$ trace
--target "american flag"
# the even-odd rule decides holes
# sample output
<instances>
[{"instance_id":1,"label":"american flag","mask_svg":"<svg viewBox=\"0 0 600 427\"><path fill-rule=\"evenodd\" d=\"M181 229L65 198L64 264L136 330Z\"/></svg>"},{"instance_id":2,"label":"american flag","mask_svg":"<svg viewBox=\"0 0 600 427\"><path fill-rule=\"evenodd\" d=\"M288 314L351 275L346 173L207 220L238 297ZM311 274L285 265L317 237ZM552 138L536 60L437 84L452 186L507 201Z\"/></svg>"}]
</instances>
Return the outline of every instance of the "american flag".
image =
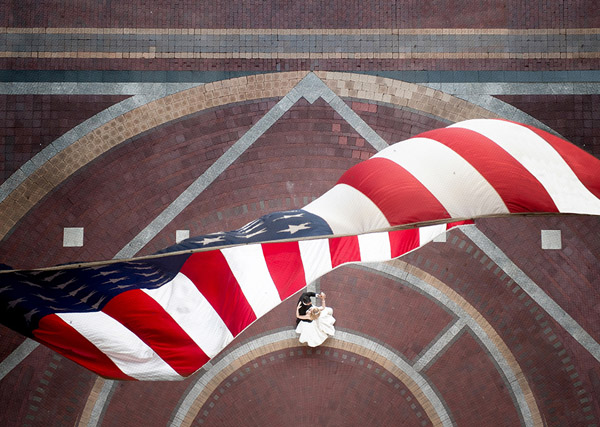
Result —
<instances>
[{"instance_id":1,"label":"american flag","mask_svg":"<svg viewBox=\"0 0 600 427\"><path fill-rule=\"evenodd\" d=\"M600 214L600 161L558 137L537 129L502 120L472 120L425 133L393 145L347 171L330 191L299 210L270 213L239 229L192 238L168 248L155 256L125 261L86 264L33 271L0 272L0 321L5 325L40 342L102 376L122 380L178 380L193 374L235 338L244 328L314 280L345 263L390 260L418 248L447 230L482 216L537 212Z\"/></svg>"}]
</instances>

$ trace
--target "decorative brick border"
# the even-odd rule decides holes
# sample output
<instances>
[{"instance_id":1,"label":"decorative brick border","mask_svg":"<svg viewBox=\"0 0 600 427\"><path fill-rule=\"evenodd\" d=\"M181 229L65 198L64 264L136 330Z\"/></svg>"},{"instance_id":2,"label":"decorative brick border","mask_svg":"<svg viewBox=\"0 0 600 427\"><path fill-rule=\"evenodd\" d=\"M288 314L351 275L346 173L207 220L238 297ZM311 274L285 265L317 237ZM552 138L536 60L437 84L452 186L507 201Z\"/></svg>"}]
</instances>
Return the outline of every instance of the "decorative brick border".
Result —
<instances>
[{"instance_id":1,"label":"decorative brick border","mask_svg":"<svg viewBox=\"0 0 600 427\"><path fill-rule=\"evenodd\" d=\"M66 59L89 58L118 60L123 59L276 59L284 60L305 59L368 59L419 60L469 59L476 60L499 59L600 59L600 53L595 49L599 28L559 28L521 29L496 28L486 29L462 28L454 29L436 28L422 29L418 28L340 29L226 29L186 28L182 29L164 28L28 28L0 27L0 58L39 58ZM128 35L135 35L137 39L130 43ZM15 41L13 34L20 36Z\"/></svg>"},{"instance_id":2,"label":"decorative brick border","mask_svg":"<svg viewBox=\"0 0 600 427\"><path fill-rule=\"evenodd\" d=\"M278 351L297 348L299 344L294 331L283 331L254 340L225 354L221 360L209 366L204 375L200 377L193 388L202 387L201 391L194 397L192 388L186 399L182 399L182 404L177 410L173 417L171 426L191 426L204 405L220 384L239 369L256 359ZM432 402L431 396L436 394L421 377L416 381L388 357L385 357L373 342L349 333L339 331L346 339L329 339L322 348L333 348L363 357L380 365L401 382L416 399L434 426L448 425L449 419L444 409L439 402ZM184 406L186 400L192 404ZM440 411L444 416L443 420L440 416ZM351 341L361 341L360 343Z\"/></svg>"},{"instance_id":3,"label":"decorative brick border","mask_svg":"<svg viewBox=\"0 0 600 427\"><path fill-rule=\"evenodd\" d=\"M416 111L436 116L451 122L455 122L475 118L498 118L499 116L481 107L440 91L416 84L371 75L335 72L318 72L314 73L331 89L342 98L351 98L376 101L385 103L400 107L407 107Z\"/></svg>"}]
</instances>

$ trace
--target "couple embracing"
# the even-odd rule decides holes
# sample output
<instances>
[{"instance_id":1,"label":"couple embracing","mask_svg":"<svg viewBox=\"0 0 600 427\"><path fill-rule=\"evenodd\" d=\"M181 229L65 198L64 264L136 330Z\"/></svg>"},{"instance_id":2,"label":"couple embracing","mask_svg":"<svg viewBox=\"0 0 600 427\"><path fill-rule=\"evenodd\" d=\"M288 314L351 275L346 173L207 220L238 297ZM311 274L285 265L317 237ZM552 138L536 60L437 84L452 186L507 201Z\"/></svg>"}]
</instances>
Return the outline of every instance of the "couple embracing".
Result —
<instances>
[{"instance_id":1,"label":"couple embracing","mask_svg":"<svg viewBox=\"0 0 600 427\"><path fill-rule=\"evenodd\" d=\"M304 292L299 299L296 311L296 332L300 334L299 341L311 347L315 347L320 345L326 340L328 336L333 336L335 332L334 324L333 309L326 306L326 295L322 291L319 295L313 292ZM318 307L312 305L311 297L320 297L322 306Z\"/></svg>"}]
</instances>

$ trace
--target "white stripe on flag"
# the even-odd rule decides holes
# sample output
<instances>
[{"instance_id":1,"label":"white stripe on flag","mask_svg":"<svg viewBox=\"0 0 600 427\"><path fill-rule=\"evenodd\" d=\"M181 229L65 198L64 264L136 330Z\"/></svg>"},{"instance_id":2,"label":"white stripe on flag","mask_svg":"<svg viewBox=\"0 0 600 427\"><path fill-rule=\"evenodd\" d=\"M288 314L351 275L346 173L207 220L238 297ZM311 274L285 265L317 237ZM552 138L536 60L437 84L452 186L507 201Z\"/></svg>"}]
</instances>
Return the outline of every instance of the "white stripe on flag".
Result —
<instances>
[{"instance_id":1,"label":"white stripe on flag","mask_svg":"<svg viewBox=\"0 0 600 427\"><path fill-rule=\"evenodd\" d=\"M257 317L260 317L276 306L281 302L277 289L269 272L260 243L223 249L221 251L225 258L241 289Z\"/></svg>"},{"instance_id":2,"label":"white stripe on flag","mask_svg":"<svg viewBox=\"0 0 600 427\"><path fill-rule=\"evenodd\" d=\"M572 170L555 149L536 133L521 125L501 120L487 120L473 119L450 126L472 130L490 139L506 151L527 169L545 188L555 203L560 212L596 214L600 214L600 202L581 182Z\"/></svg>"},{"instance_id":3,"label":"white stripe on flag","mask_svg":"<svg viewBox=\"0 0 600 427\"><path fill-rule=\"evenodd\" d=\"M389 227L390 225L386 218L377 206L369 198L359 191L352 187L346 184L337 184L323 195L307 205L303 209L322 218L328 223L334 234L357 234Z\"/></svg>"},{"instance_id":4,"label":"white stripe on flag","mask_svg":"<svg viewBox=\"0 0 600 427\"><path fill-rule=\"evenodd\" d=\"M443 233L447 232L447 228L446 224L436 224L438 225L425 226L419 228L419 245L422 246L431 241L436 237Z\"/></svg>"},{"instance_id":5,"label":"white stripe on flag","mask_svg":"<svg viewBox=\"0 0 600 427\"><path fill-rule=\"evenodd\" d=\"M391 249L389 235L386 231L379 233L374 233L358 235L358 239L360 251L361 262L365 262L386 261L391 259Z\"/></svg>"},{"instance_id":6,"label":"white stripe on flag","mask_svg":"<svg viewBox=\"0 0 600 427\"><path fill-rule=\"evenodd\" d=\"M299 249L305 273L306 283L308 285L316 279L327 273L333 269L332 264L329 246L329 241L326 239L320 239L316 240L311 240L299 241Z\"/></svg>"},{"instance_id":7,"label":"white stripe on flag","mask_svg":"<svg viewBox=\"0 0 600 427\"><path fill-rule=\"evenodd\" d=\"M376 154L373 158L380 157L389 159L404 168L423 184L444 207L452 218L473 217L484 214L490 214L509 213L508 209L498 193L493 187L472 165L450 148L436 141L426 138L415 137L393 145Z\"/></svg>"},{"instance_id":8,"label":"white stripe on flag","mask_svg":"<svg viewBox=\"0 0 600 427\"><path fill-rule=\"evenodd\" d=\"M208 357L213 357L228 344L233 340L233 336L217 313L191 280L182 273L178 273L173 280L157 289L142 289L153 299L172 317Z\"/></svg>"},{"instance_id":9,"label":"white stripe on flag","mask_svg":"<svg viewBox=\"0 0 600 427\"><path fill-rule=\"evenodd\" d=\"M156 380L167 379L171 380L183 378L164 361L147 345L136 335L116 320L102 312L87 312L85 313L58 313L56 314L94 345L114 362L121 371L127 375L139 380Z\"/></svg>"}]
</instances>

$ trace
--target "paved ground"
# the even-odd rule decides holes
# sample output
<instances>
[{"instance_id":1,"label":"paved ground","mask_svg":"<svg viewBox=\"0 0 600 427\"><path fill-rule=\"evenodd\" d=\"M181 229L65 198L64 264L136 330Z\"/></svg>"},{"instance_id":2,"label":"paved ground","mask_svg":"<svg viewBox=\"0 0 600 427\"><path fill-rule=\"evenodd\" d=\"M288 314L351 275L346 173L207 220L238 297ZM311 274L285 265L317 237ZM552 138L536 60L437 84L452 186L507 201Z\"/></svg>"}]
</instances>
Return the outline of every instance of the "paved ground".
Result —
<instances>
[{"instance_id":1,"label":"paved ground","mask_svg":"<svg viewBox=\"0 0 600 427\"><path fill-rule=\"evenodd\" d=\"M430 2L213 2L199 7L196 2L131 2L1 2L0 17L0 262L22 268L152 253L175 242L178 233L194 235L236 228L268 212L300 207L330 188L344 171L390 143L470 117L504 117L551 130L600 158L600 13L595 2L449 0ZM600 418L600 218L583 216L535 217L482 219L392 263L338 268L310 287L327 293L336 313L338 334L317 350L299 345L293 332L294 298L285 302L250 327L204 369L182 383L120 383L100 378L0 325L0 426L86 425L146 425L281 426L292 422L333 426L368 425L515 425L594 426ZM82 246L75 240L83 230Z\"/></svg>"}]
</instances>

